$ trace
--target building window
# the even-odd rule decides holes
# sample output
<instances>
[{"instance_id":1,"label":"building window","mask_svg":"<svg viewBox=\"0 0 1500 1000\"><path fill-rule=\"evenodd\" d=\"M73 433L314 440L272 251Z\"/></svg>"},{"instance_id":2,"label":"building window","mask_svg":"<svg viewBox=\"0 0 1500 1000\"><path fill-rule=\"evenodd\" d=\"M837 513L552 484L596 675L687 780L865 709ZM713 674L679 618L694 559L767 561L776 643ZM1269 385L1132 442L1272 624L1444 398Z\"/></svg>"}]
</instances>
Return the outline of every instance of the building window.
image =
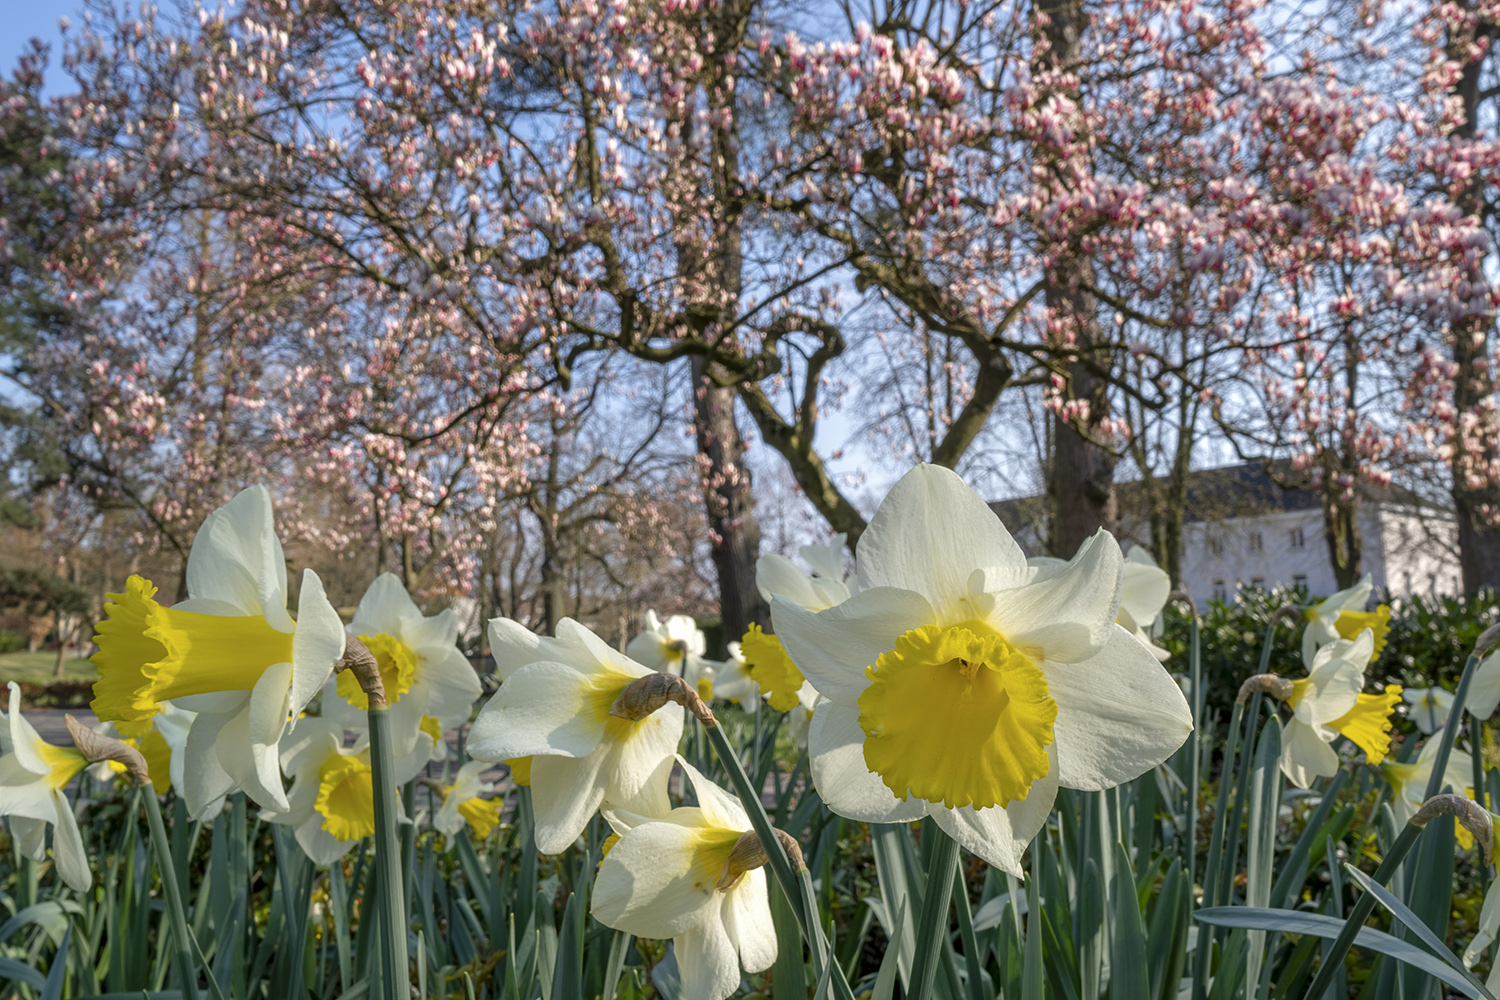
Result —
<instances>
[{"instance_id":1,"label":"building window","mask_svg":"<svg viewBox=\"0 0 1500 1000\"><path fill-rule=\"evenodd\" d=\"M1263 550L1263 537L1261 531L1254 531L1249 534L1248 541L1248 550L1254 552L1259 552Z\"/></svg>"},{"instance_id":2,"label":"building window","mask_svg":"<svg viewBox=\"0 0 1500 1000\"><path fill-rule=\"evenodd\" d=\"M1251 578L1251 586L1258 589L1263 590L1265 589L1265 582L1264 577L1256 576Z\"/></svg>"},{"instance_id":3,"label":"building window","mask_svg":"<svg viewBox=\"0 0 1500 1000\"><path fill-rule=\"evenodd\" d=\"M1293 527L1290 531L1290 547L1293 549L1303 549L1305 546L1305 538L1303 528L1299 527Z\"/></svg>"},{"instance_id":4,"label":"building window","mask_svg":"<svg viewBox=\"0 0 1500 1000\"><path fill-rule=\"evenodd\" d=\"M1305 591L1307 588L1307 576L1304 574L1297 574L1292 577L1292 583L1293 587L1302 589Z\"/></svg>"},{"instance_id":5,"label":"building window","mask_svg":"<svg viewBox=\"0 0 1500 1000\"><path fill-rule=\"evenodd\" d=\"M1214 599L1222 602L1227 600L1227 590L1225 581L1216 579L1213 583L1213 591Z\"/></svg>"}]
</instances>

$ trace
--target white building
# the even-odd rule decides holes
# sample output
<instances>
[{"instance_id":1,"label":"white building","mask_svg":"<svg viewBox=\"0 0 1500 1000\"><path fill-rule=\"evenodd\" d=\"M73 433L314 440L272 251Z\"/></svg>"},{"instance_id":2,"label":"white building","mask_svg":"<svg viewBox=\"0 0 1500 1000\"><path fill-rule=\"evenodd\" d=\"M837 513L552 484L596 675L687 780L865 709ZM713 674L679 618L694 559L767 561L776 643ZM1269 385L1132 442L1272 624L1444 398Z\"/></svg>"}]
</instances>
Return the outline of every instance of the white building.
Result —
<instances>
[{"instance_id":1,"label":"white building","mask_svg":"<svg viewBox=\"0 0 1500 1000\"><path fill-rule=\"evenodd\" d=\"M1183 587L1203 608L1212 598L1232 599L1240 587L1305 586L1311 596L1324 596L1338 590L1318 498L1312 490L1280 489L1269 478L1259 462L1195 472L1191 478L1181 566ZM1443 596L1462 593L1461 577L1456 555L1456 532L1451 513L1425 505L1404 491L1388 488L1365 492L1358 515L1364 570L1371 575L1377 594ZM1045 536L1042 497L991 504L1029 554L1039 554ZM1140 515L1122 514L1122 543L1134 540L1149 547L1150 527ZM1122 508L1129 508L1130 483L1120 484Z\"/></svg>"}]
</instances>

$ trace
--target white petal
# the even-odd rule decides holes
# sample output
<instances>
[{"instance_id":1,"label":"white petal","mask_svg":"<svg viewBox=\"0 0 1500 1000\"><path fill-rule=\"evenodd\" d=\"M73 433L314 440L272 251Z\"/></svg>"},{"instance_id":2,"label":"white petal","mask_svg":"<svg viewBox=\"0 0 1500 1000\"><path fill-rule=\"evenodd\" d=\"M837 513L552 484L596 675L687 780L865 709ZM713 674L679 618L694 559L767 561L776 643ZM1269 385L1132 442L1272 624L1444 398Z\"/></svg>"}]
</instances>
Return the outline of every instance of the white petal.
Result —
<instances>
[{"instance_id":1,"label":"white petal","mask_svg":"<svg viewBox=\"0 0 1500 1000\"><path fill-rule=\"evenodd\" d=\"M701 810L706 820L712 825L745 831L752 829L748 815L738 799L718 786L703 775L683 758L679 756L677 760L691 784Z\"/></svg>"},{"instance_id":2,"label":"white petal","mask_svg":"<svg viewBox=\"0 0 1500 1000\"><path fill-rule=\"evenodd\" d=\"M533 759L531 791L535 818L534 831L538 851L544 854L560 854L567 850L582 833L590 817L604 802L604 784L600 772L606 755L602 749L580 759L557 756L537 756Z\"/></svg>"},{"instance_id":3,"label":"white petal","mask_svg":"<svg viewBox=\"0 0 1500 1000\"><path fill-rule=\"evenodd\" d=\"M857 551L858 591L878 587L900 588L921 593L945 619L969 597L968 583L973 570L990 567L1025 566L1025 557L995 513L953 471L933 465L918 465L896 483L883 501L860 540Z\"/></svg>"},{"instance_id":4,"label":"white petal","mask_svg":"<svg viewBox=\"0 0 1500 1000\"><path fill-rule=\"evenodd\" d=\"M628 656L619 652L586 627L571 618L564 618L558 624L556 632L558 644L567 648L577 659L567 661L586 673L600 673L607 669L623 672L635 677L644 676L650 672L638 663L633 663ZM701 653L701 646L697 651Z\"/></svg>"},{"instance_id":5,"label":"white petal","mask_svg":"<svg viewBox=\"0 0 1500 1000\"><path fill-rule=\"evenodd\" d=\"M660 939L674 937L706 919L718 906L717 873L694 869L694 851L700 844L701 830L688 821L696 810L678 810L677 822L655 821L635 826L624 833L601 863L593 893L593 915L605 925L641 936Z\"/></svg>"},{"instance_id":6,"label":"white petal","mask_svg":"<svg viewBox=\"0 0 1500 1000\"><path fill-rule=\"evenodd\" d=\"M596 716L588 698L594 692L588 678L570 665L552 662L533 663L512 674L479 713L469 737L468 752L477 759L492 761L539 754L560 754L580 758L594 752L605 732L605 720Z\"/></svg>"},{"instance_id":7,"label":"white petal","mask_svg":"<svg viewBox=\"0 0 1500 1000\"><path fill-rule=\"evenodd\" d=\"M45 775L40 775L21 766L15 755L0 756L0 815L50 822L53 818L54 808L51 792Z\"/></svg>"},{"instance_id":8,"label":"white petal","mask_svg":"<svg viewBox=\"0 0 1500 1000\"><path fill-rule=\"evenodd\" d=\"M276 535L270 494L263 485L247 488L207 517L194 538L187 566L187 584L190 597L221 601L239 608L241 614L263 614L272 626L283 632L293 632L293 623L286 610L286 565L281 545Z\"/></svg>"},{"instance_id":9,"label":"white petal","mask_svg":"<svg viewBox=\"0 0 1500 1000\"><path fill-rule=\"evenodd\" d=\"M55 825L53 833L53 853L57 872L67 885L76 891L83 892L88 890L93 882L80 832L69 801L63 790L57 790L53 793L55 798Z\"/></svg>"},{"instance_id":10,"label":"white petal","mask_svg":"<svg viewBox=\"0 0 1500 1000\"><path fill-rule=\"evenodd\" d=\"M1181 690L1154 656L1122 628L1112 625L1113 636L1102 652L1090 660L1074 664L1041 663L1052 696L1060 709L1053 729L1058 752L1059 780L1063 786L1083 790L1098 790L1116 786L1139 775L1165 760L1180 747L1192 730L1191 712Z\"/></svg>"},{"instance_id":11,"label":"white petal","mask_svg":"<svg viewBox=\"0 0 1500 1000\"><path fill-rule=\"evenodd\" d=\"M812 568L815 574L828 581L841 582L845 579L843 553L847 540L847 533L836 533L828 543L819 545L804 545L799 547L799 554Z\"/></svg>"},{"instance_id":12,"label":"white petal","mask_svg":"<svg viewBox=\"0 0 1500 1000\"><path fill-rule=\"evenodd\" d=\"M807 574L798 569L789 559L778 554L767 554L759 557L756 563L756 586L763 599L769 603L778 596L808 610L816 612L826 607Z\"/></svg>"},{"instance_id":13,"label":"white petal","mask_svg":"<svg viewBox=\"0 0 1500 1000\"><path fill-rule=\"evenodd\" d=\"M907 822L919 819L928 813L928 804L918 799L898 800L878 775L870 771L864 759L863 746L865 734L858 724L859 710L839 705L829 701L821 701L814 712L808 737L809 756L815 786L826 805L836 814L863 822Z\"/></svg>"},{"instance_id":14,"label":"white petal","mask_svg":"<svg viewBox=\"0 0 1500 1000\"><path fill-rule=\"evenodd\" d=\"M765 868L748 872L725 896L722 911L725 928L738 950L741 964L746 972L755 973L770 968L777 956L777 938L770 910Z\"/></svg>"},{"instance_id":15,"label":"white petal","mask_svg":"<svg viewBox=\"0 0 1500 1000\"><path fill-rule=\"evenodd\" d=\"M3 750L8 754L13 754L19 766L34 775L47 775L52 770L41 755L38 745L44 742L31 725L22 715L19 688L15 682L9 682L9 693L7 727L8 733Z\"/></svg>"},{"instance_id":16,"label":"white petal","mask_svg":"<svg viewBox=\"0 0 1500 1000\"><path fill-rule=\"evenodd\" d=\"M1489 655L1477 666L1472 678L1466 704L1467 710L1478 719L1485 720L1489 719L1500 704L1500 651Z\"/></svg>"},{"instance_id":17,"label":"white petal","mask_svg":"<svg viewBox=\"0 0 1500 1000\"><path fill-rule=\"evenodd\" d=\"M489 621L489 639L492 654L502 681L506 680L520 668L531 663L552 659L550 653L543 650L541 637L511 619L496 618Z\"/></svg>"},{"instance_id":18,"label":"white petal","mask_svg":"<svg viewBox=\"0 0 1500 1000\"><path fill-rule=\"evenodd\" d=\"M437 811L433 813L432 823L435 828L448 837L452 837L458 833L464 825L465 821L458 811L458 806L461 802L459 797L450 792Z\"/></svg>"},{"instance_id":19,"label":"white petal","mask_svg":"<svg viewBox=\"0 0 1500 1000\"><path fill-rule=\"evenodd\" d=\"M1293 719L1285 726L1281 759L1281 769L1291 783L1297 787L1305 789L1310 787L1313 777L1331 777L1339 769L1339 757L1329 744L1322 739L1317 729Z\"/></svg>"},{"instance_id":20,"label":"white petal","mask_svg":"<svg viewBox=\"0 0 1500 1000\"><path fill-rule=\"evenodd\" d=\"M771 603L776 634L794 663L823 696L851 707L869 684L865 671L883 654L894 649L898 638L912 629L936 623L936 612L923 596L913 591L883 587L859 592L844 603L815 614L779 598Z\"/></svg>"},{"instance_id":21,"label":"white petal","mask_svg":"<svg viewBox=\"0 0 1500 1000\"><path fill-rule=\"evenodd\" d=\"M1004 808L997 806L976 810L971 807L949 808L938 805L932 807L932 818L955 842L988 863L1019 878L1025 877L1021 859L1027 846L1046 823L1057 794L1058 768L1055 760L1047 776L1034 782L1025 799L1012 802Z\"/></svg>"},{"instance_id":22,"label":"white petal","mask_svg":"<svg viewBox=\"0 0 1500 1000\"><path fill-rule=\"evenodd\" d=\"M710 1000L725 1000L740 986L741 978L738 956L721 920L716 917L706 921L673 938L673 948L681 975L682 996Z\"/></svg>"},{"instance_id":23,"label":"white petal","mask_svg":"<svg viewBox=\"0 0 1500 1000\"><path fill-rule=\"evenodd\" d=\"M319 577L311 569L304 571L298 606L298 620L292 643L293 668L289 684L290 703L287 710L294 715L300 713L317 693L331 674L334 666L344 653L346 636L341 619L329 601Z\"/></svg>"},{"instance_id":24,"label":"white petal","mask_svg":"<svg viewBox=\"0 0 1500 1000\"><path fill-rule=\"evenodd\" d=\"M402 620L409 617L421 617L421 611L412 599L396 574L387 572L380 575L370 584L360 601L350 627L355 635L381 633L400 637Z\"/></svg>"},{"instance_id":25,"label":"white petal","mask_svg":"<svg viewBox=\"0 0 1500 1000\"><path fill-rule=\"evenodd\" d=\"M7 821L12 835L22 854L39 863L45 861L46 853L46 830L55 817L50 814L48 820L40 820L17 816L10 817Z\"/></svg>"},{"instance_id":26,"label":"white petal","mask_svg":"<svg viewBox=\"0 0 1500 1000\"><path fill-rule=\"evenodd\" d=\"M234 788L234 780L220 765L215 747L219 734L228 721L236 716L201 713L194 720L189 730L184 761L183 782L184 796L191 816L195 821L207 815L213 803L221 799Z\"/></svg>"},{"instance_id":27,"label":"white petal","mask_svg":"<svg viewBox=\"0 0 1500 1000\"><path fill-rule=\"evenodd\" d=\"M457 728L467 720L473 703L482 696L482 688L478 675L465 656L456 648L450 645L439 654L433 653L421 662L421 681L429 693L427 712L437 718L445 729Z\"/></svg>"},{"instance_id":28,"label":"white petal","mask_svg":"<svg viewBox=\"0 0 1500 1000\"><path fill-rule=\"evenodd\" d=\"M234 779L234 783L262 808L285 813L289 808L282 785L277 747L285 722L284 707L277 726L276 691L260 691L260 685L267 679L264 674L252 696L251 706L230 718L219 731L214 747L220 766ZM285 705L285 694L280 693L281 701ZM257 704L256 694L264 694Z\"/></svg>"},{"instance_id":29,"label":"white petal","mask_svg":"<svg viewBox=\"0 0 1500 1000\"><path fill-rule=\"evenodd\" d=\"M339 841L322 828L322 816L317 816L301 824L295 831L296 840L315 865L326 867L336 862L346 854L357 841Z\"/></svg>"},{"instance_id":30,"label":"white petal","mask_svg":"<svg viewBox=\"0 0 1500 1000\"><path fill-rule=\"evenodd\" d=\"M1121 585L1121 609L1130 615L1132 621L1142 628L1149 628L1163 609L1171 590L1170 577L1154 563L1149 555L1139 546L1134 546L1126 556L1122 568Z\"/></svg>"},{"instance_id":31,"label":"white petal","mask_svg":"<svg viewBox=\"0 0 1500 1000\"><path fill-rule=\"evenodd\" d=\"M389 730L392 737L392 753L397 762L413 754L420 740L422 747L423 762L419 770L425 767L426 759L432 748L431 736L420 729L422 719L427 713L427 691L420 687L414 687L388 708Z\"/></svg>"},{"instance_id":32,"label":"white petal","mask_svg":"<svg viewBox=\"0 0 1500 1000\"><path fill-rule=\"evenodd\" d=\"M1039 652L1045 660L1062 663L1078 663L1098 654L1111 639L1119 609L1122 558L1114 538L1102 530L1087 540L1072 561L1060 573L1036 580L1020 588L993 593L994 605L988 620L1012 645Z\"/></svg>"},{"instance_id":33,"label":"white petal","mask_svg":"<svg viewBox=\"0 0 1500 1000\"><path fill-rule=\"evenodd\" d=\"M660 816L670 811L668 784L683 726L682 707L669 704L633 727L625 741L606 736L605 760L601 774L606 804L643 815Z\"/></svg>"}]
</instances>

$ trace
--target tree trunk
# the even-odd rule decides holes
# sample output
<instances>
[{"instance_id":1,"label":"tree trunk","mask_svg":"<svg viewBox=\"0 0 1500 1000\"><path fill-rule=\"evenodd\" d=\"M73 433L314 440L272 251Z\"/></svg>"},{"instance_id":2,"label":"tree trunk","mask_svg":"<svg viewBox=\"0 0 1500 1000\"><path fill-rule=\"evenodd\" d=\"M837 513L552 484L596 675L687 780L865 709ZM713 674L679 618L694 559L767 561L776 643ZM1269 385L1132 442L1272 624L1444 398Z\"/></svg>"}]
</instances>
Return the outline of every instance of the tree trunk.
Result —
<instances>
[{"instance_id":1,"label":"tree trunk","mask_svg":"<svg viewBox=\"0 0 1500 1000\"><path fill-rule=\"evenodd\" d=\"M60 613L57 617L58 650L54 670L54 678L64 678L67 655L68 640L73 630L71 627L65 631L63 627L63 617Z\"/></svg>"},{"instance_id":2,"label":"tree trunk","mask_svg":"<svg viewBox=\"0 0 1500 1000\"><path fill-rule=\"evenodd\" d=\"M760 534L754 515L750 473L743 461L745 447L735 419L736 390L715 385L704 362L695 358L692 368L694 391L694 419L704 499L708 518L712 557L718 574L723 642L737 641L754 621L765 621L769 613L755 585L755 565L759 554Z\"/></svg>"},{"instance_id":3,"label":"tree trunk","mask_svg":"<svg viewBox=\"0 0 1500 1000\"><path fill-rule=\"evenodd\" d=\"M1338 589L1342 590L1353 586L1363 574L1362 551L1362 540L1357 521L1358 504L1341 502L1335 497L1325 496L1322 506L1325 530L1325 538Z\"/></svg>"},{"instance_id":4,"label":"tree trunk","mask_svg":"<svg viewBox=\"0 0 1500 1000\"><path fill-rule=\"evenodd\" d=\"M1464 591L1473 594L1480 589L1500 587L1500 529L1485 509L1500 510L1500 486L1487 478L1476 488L1468 484L1468 468L1491 469L1496 459L1493 434L1477 434L1478 453L1467 451L1456 441L1451 461L1452 489ZM1455 366L1453 402L1458 420L1470 414L1492 422L1495 417L1480 405L1496 390L1487 365L1487 348L1494 317L1487 312L1453 325L1450 335ZM1485 46L1477 57L1466 63L1453 91L1465 114L1453 137L1462 140L1473 139L1477 129L1481 70L1491 48ZM1491 212L1486 203L1482 176L1463 190L1457 200L1460 209L1489 223ZM1476 31L1477 41L1491 41L1500 33L1493 22L1481 22ZM1488 282L1480 264L1468 278L1471 285L1488 291ZM1469 39L1450 39L1450 44L1462 52Z\"/></svg>"}]
</instances>

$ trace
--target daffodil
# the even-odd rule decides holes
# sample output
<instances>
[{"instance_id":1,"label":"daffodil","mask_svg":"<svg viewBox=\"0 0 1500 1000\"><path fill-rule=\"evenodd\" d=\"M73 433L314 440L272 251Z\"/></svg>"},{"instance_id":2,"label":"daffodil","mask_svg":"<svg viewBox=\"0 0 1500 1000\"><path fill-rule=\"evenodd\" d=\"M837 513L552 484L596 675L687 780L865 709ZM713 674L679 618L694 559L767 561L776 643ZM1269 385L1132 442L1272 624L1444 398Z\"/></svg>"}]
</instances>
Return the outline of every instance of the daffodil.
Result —
<instances>
[{"instance_id":1,"label":"daffodil","mask_svg":"<svg viewBox=\"0 0 1500 1000\"><path fill-rule=\"evenodd\" d=\"M476 843L484 841L497 824L502 804L501 800L481 798L483 794L493 791L493 783L481 781L482 772L490 765L479 761L470 761L460 768L453 784L441 788L442 804L433 817L433 826L451 839L467 824Z\"/></svg>"},{"instance_id":2,"label":"daffodil","mask_svg":"<svg viewBox=\"0 0 1500 1000\"><path fill-rule=\"evenodd\" d=\"M364 594L347 631L364 643L378 662L389 706L394 755L403 756L411 752L426 716L438 730L436 747L445 750L441 733L467 723L472 705L483 692L476 672L456 645L459 623L456 614L449 608L433 616L424 616L396 575L387 573L377 577ZM365 727L368 701L352 671L342 671L330 681L323 703L323 714L354 730Z\"/></svg>"},{"instance_id":3,"label":"daffodil","mask_svg":"<svg viewBox=\"0 0 1500 1000\"><path fill-rule=\"evenodd\" d=\"M771 609L777 634L793 660L821 695L808 738L815 787L834 813L865 822L907 822L929 814L942 829L971 852L1019 877L1022 851L1047 820L1059 785L1084 790L1107 789L1142 774L1170 756L1192 731L1191 713L1181 692L1153 654L1117 623L1123 559L1112 535L1097 533L1065 566L1033 568L990 508L950 470L924 464L904 476L887 496L861 539L856 585L849 601L815 614L779 597Z\"/></svg>"},{"instance_id":4,"label":"daffodil","mask_svg":"<svg viewBox=\"0 0 1500 1000\"><path fill-rule=\"evenodd\" d=\"M1408 715L1423 733L1430 735L1446 724L1451 713L1455 696L1441 687L1421 688L1423 689L1407 688L1404 693L1404 699L1410 707Z\"/></svg>"},{"instance_id":5,"label":"daffodil","mask_svg":"<svg viewBox=\"0 0 1500 1000\"><path fill-rule=\"evenodd\" d=\"M592 913L603 925L643 937L672 940L682 983L682 995L700 1000L724 1000L740 986L743 970L754 974L770 967L778 954L764 868L746 868L739 860L747 853L741 844L752 827L741 804L685 762L680 762L700 804L649 817L614 809L604 813L619 839L610 846L600 866L593 893Z\"/></svg>"},{"instance_id":6,"label":"daffodil","mask_svg":"<svg viewBox=\"0 0 1500 1000\"><path fill-rule=\"evenodd\" d=\"M170 702L163 702L157 715L150 720L151 729L140 738L124 736L112 723L101 723L94 731L138 748L146 761L152 786L157 794L164 795L173 788L182 788L185 764L187 735L196 713L178 708ZM128 770L120 761L106 760L91 766L90 771L99 780L108 781ZM211 814L215 811L210 807L206 812Z\"/></svg>"},{"instance_id":7,"label":"daffodil","mask_svg":"<svg viewBox=\"0 0 1500 1000\"><path fill-rule=\"evenodd\" d=\"M761 700L761 687L753 675L748 662L742 653L742 644L732 641L728 646L729 658L715 668L712 683L712 696L718 699L738 703L749 712L757 711Z\"/></svg>"},{"instance_id":8,"label":"daffodil","mask_svg":"<svg viewBox=\"0 0 1500 1000\"><path fill-rule=\"evenodd\" d=\"M541 638L510 619L495 619L490 622L491 647L503 684L475 719L467 750L476 760L513 762L528 756L537 848L547 854L561 853L581 834L591 815L604 804L646 815L667 811L667 783L683 724L683 709L672 703L636 722L610 716L611 706L629 684L654 672L615 650L577 622L567 618L559 623L556 638Z\"/></svg>"},{"instance_id":9,"label":"daffodil","mask_svg":"<svg viewBox=\"0 0 1500 1000\"><path fill-rule=\"evenodd\" d=\"M72 805L64 790L90 763L76 748L55 746L44 742L22 715L20 691L16 682L9 682L9 713L0 712L0 816L7 817L12 833L24 853L39 863L45 859L45 831L48 824L53 825L53 858L58 874L71 889L87 891L93 880Z\"/></svg>"},{"instance_id":10,"label":"daffodil","mask_svg":"<svg viewBox=\"0 0 1500 1000\"><path fill-rule=\"evenodd\" d=\"M114 721L124 733L143 734L165 700L196 713L189 730L182 790L192 816L201 817L212 803L237 786L263 807L285 810L287 803L281 781L277 746L289 726L320 688L344 650L344 629L315 572L304 570L296 623L286 611L286 564L274 527L270 497L265 487L251 487L208 516L195 538L186 569L189 600L168 608L155 601L156 588L139 576L129 577L124 593L108 595L107 618L98 627L93 709L101 720Z\"/></svg>"},{"instance_id":11,"label":"daffodil","mask_svg":"<svg viewBox=\"0 0 1500 1000\"><path fill-rule=\"evenodd\" d=\"M648 610L645 617L645 626L642 632L630 640L626 648L626 656L649 669L686 676L686 668L695 661L701 661L706 649L706 637L689 615L674 615L662 622L654 610Z\"/></svg>"},{"instance_id":12,"label":"daffodil","mask_svg":"<svg viewBox=\"0 0 1500 1000\"><path fill-rule=\"evenodd\" d=\"M1471 968L1483 952L1500 934L1500 880L1494 880L1486 893L1475 935L1461 957L1466 967ZM1491 969L1485 984L1492 994L1500 987L1500 953L1491 961Z\"/></svg>"},{"instance_id":13,"label":"daffodil","mask_svg":"<svg viewBox=\"0 0 1500 1000\"><path fill-rule=\"evenodd\" d=\"M1414 761L1404 763L1388 760L1380 765L1382 773L1392 788L1391 804L1398 828L1403 827L1417 811L1425 800L1426 790L1433 768L1440 741L1429 738ZM1455 793L1472 796L1472 762L1470 756L1455 746L1451 752L1439 791L1451 786ZM1466 848L1472 846L1473 838L1463 827L1458 826L1458 841Z\"/></svg>"},{"instance_id":14,"label":"daffodil","mask_svg":"<svg viewBox=\"0 0 1500 1000\"><path fill-rule=\"evenodd\" d=\"M1477 666L1472 677L1465 707L1476 718L1483 720L1489 719L1500 704L1500 649L1484 658Z\"/></svg>"},{"instance_id":15,"label":"daffodil","mask_svg":"<svg viewBox=\"0 0 1500 1000\"><path fill-rule=\"evenodd\" d=\"M1291 682L1291 693L1285 702L1294 712L1285 729L1280 765L1287 778L1300 789L1309 787L1314 777L1331 777L1339 769L1339 757L1331 745L1338 733L1331 723L1346 716L1357 706L1373 641L1372 633L1367 629L1354 640L1336 640L1317 649L1307 677Z\"/></svg>"},{"instance_id":16,"label":"daffodil","mask_svg":"<svg viewBox=\"0 0 1500 1000\"><path fill-rule=\"evenodd\" d=\"M830 544L802 546L799 553L814 568L811 575L801 572L788 558L775 554L761 556L757 561L757 588L768 604L778 598L813 612L824 611L848 599L850 592L843 569L843 550L847 535L835 534ZM765 633L757 623L751 625L739 644L749 672L773 708L782 712L792 712L798 705L816 700L816 692L786 652L776 635Z\"/></svg>"},{"instance_id":17,"label":"daffodil","mask_svg":"<svg viewBox=\"0 0 1500 1000\"><path fill-rule=\"evenodd\" d=\"M302 720L284 741L280 754L292 781L287 811L263 811L262 819L295 827L296 840L315 865L330 865L342 857L356 842L375 833L373 776L367 739L362 735L352 747L343 747L345 730L336 722L321 717ZM394 758L392 772L397 787L415 778L425 768L430 757L429 735L422 733L410 753Z\"/></svg>"},{"instance_id":18,"label":"daffodil","mask_svg":"<svg viewBox=\"0 0 1500 1000\"><path fill-rule=\"evenodd\" d=\"M1317 647L1339 638L1352 639L1368 627L1372 632L1374 640L1371 656L1377 658L1386 645L1390 619L1389 605L1379 605L1373 613L1366 611L1373 589L1371 577L1368 573L1353 587L1338 592L1303 613L1309 622L1303 633L1303 662L1310 662Z\"/></svg>"},{"instance_id":19,"label":"daffodil","mask_svg":"<svg viewBox=\"0 0 1500 1000\"><path fill-rule=\"evenodd\" d=\"M1148 552L1139 546L1133 546L1124 559L1121 572L1121 595L1117 622L1146 646L1160 662L1169 659L1170 653L1153 642L1152 633L1171 591L1169 576L1158 567ZM1053 571L1066 566L1068 562L1054 557L1036 556L1028 558L1028 565Z\"/></svg>"}]
</instances>

